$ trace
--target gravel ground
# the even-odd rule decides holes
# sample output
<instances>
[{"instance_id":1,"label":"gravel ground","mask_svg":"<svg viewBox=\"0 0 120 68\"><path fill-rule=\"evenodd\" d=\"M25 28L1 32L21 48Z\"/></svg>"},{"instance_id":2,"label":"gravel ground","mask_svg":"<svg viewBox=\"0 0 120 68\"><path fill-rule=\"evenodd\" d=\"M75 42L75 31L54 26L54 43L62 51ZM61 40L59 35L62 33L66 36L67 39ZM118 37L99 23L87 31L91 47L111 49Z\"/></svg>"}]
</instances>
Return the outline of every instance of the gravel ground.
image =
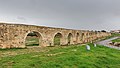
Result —
<instances>
[{"instance_id":1,"label":"gravel ground","mask_svg":"<svg viewBox=\"0 0 120 68\"><path fill-rule=\"evenodd\" d=\"M106 40L103 40L95 43L101 45L108 47L120 50L120 47L114 46L109 44L109 42L112 42L110 41L118 38L120 37L114 37Z\"/></svg>"}]
</instances>

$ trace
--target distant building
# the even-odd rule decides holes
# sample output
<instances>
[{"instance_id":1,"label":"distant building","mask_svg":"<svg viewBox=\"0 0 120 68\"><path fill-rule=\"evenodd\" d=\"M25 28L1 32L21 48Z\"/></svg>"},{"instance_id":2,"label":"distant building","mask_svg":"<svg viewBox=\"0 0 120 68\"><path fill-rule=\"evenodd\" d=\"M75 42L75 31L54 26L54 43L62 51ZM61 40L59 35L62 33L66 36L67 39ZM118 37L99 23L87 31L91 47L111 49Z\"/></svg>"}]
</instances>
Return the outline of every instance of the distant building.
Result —
<instances>
[{"instance_id":1,"label":"distant building","mask_svg":"<svg viewBox=\"0 0 120 68\"><path fill-rule=\"evenodd\" d=\"M120 33L120 30L112 30L109 32L114 33Z\"/></svg>"}]
</instances>

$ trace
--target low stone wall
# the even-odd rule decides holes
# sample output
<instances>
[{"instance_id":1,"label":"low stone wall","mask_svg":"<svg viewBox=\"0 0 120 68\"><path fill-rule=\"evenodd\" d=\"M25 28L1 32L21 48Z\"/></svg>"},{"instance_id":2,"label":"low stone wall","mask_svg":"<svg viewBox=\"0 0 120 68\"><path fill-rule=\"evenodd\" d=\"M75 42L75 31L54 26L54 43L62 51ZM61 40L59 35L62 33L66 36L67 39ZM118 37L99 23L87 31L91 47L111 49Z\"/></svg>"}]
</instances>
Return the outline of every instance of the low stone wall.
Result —
<instances>
[{"instance_id":1,"label":"low stone wall","mask_svg":"<svg viewBox=\"0 0 120 68\"><path fill-rule=\"evenodd\" d=\"M108 44L115 46L120 47L120 42L111 42Z\"/></svg>"}]
</instances>

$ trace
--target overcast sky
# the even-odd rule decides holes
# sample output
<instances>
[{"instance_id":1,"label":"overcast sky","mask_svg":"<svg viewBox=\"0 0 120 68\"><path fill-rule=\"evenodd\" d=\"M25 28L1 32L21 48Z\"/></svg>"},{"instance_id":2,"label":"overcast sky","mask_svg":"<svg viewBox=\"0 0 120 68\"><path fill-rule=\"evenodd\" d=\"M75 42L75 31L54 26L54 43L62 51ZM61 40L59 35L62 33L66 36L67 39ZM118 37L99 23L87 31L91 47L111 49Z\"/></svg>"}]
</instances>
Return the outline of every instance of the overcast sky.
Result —
<instances>
[{"instance_id":1,"label":"overcast sky","mask_svg":"<svg viewBox=\"0 0 120 68\"><path fill-rule=\"evenodd\" d=\"M58 27L74 29L79 29L96 30L103 30L101 29L109 30L120 29L120 0L0 0L0 22L8 22L20 24L20 23L25 24L39 25L41 26Z\"/></svg>"}]
</instances>

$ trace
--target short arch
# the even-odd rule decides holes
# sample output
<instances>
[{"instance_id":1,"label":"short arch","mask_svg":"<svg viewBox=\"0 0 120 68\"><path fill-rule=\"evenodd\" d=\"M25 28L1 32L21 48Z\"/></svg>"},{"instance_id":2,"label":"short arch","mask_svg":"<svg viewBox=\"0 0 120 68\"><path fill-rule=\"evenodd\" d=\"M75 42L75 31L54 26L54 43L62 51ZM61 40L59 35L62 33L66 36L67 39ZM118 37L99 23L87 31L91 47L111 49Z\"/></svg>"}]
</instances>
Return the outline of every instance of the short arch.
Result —
<instances>
[{"instance_id":1,"label":"short arch","mask_svg":"<svg viewBox=\"0 0 120 68\"><path fill-rule=\"evenodd\" d=\"M73 44L73 37L72 33L69 33L67 37L68 39L68 45Z\"/></svg>"},{"instance_id":2,"label":"short arch","mask_svg":"<svg viewBox=\"0 0 120 68\"><path fill-rule=\"evenodd\" d=\"M55 34L54 37L54 46L59 45L63 44L62 43L62 37L63 37L62 33L59 33L59 32Z\"/></svg>"},{"instance_id":3,"label":"short arch","mask_svg":"<svg viewBox=\"0 0 120 68\"><path fill-rule=\"evenodd\" d=\"M35 46L33 45L38 46L42 46L42 40L43 38L41 33L36 31L30 31L26 33L24 40L24 44L26 47L29 46Z\"/></svg>"}]
</instances>

